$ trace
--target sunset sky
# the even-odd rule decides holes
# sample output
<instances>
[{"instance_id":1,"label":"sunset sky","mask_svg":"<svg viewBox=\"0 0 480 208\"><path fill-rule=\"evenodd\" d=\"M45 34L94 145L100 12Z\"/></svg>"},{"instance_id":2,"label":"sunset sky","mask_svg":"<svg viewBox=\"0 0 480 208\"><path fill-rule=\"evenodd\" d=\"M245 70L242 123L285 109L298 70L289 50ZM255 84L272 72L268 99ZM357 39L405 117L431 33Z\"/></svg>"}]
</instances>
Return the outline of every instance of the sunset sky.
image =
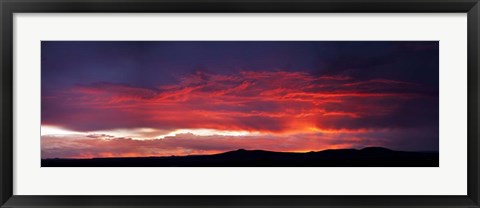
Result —
<instances>
[{"instance_id":1,"label":"sunset sky","mask_svg":"<svg viewBox=\"0 0 480 208\"><path fill-rule=\"evenodd\" d=\"M437 41L392 41L384 42L350 41L146 41L42 41L41 76L42 109L41 138L42 158L71 158L161 156L219 153L239 149L257 149L275 151L304 152L343 148L361 148L371 146L380 146L398 150L416 150L438 151L439 138L439 70L439 46Z\"/></svg>"}]
</instances>

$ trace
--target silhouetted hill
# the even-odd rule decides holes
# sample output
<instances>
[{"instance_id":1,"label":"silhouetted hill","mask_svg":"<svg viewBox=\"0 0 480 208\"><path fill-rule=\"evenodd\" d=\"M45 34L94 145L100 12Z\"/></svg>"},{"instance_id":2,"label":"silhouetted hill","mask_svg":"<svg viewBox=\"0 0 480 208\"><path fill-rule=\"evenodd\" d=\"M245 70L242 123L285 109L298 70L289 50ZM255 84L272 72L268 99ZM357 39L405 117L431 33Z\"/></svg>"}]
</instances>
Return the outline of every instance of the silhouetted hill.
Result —
<instances>
[{"instance_id":1,"label":"silhouetted hill","mask_svg":"<svg viewBox=\"0 0 480 208\"><path fill-rule=\"evenodd\" d=\"M73 159L42 159L42 167L438 167L439 163L438 158L438 152L418 152L396 151L381 147L368 147L360 150L354 149L333 149L315 152L302 153L282 152L276 152L260 150L247 150L241 149L218 154L208 155L173 156L161 157L114 158Z\"/></svg>"}]
</instances>

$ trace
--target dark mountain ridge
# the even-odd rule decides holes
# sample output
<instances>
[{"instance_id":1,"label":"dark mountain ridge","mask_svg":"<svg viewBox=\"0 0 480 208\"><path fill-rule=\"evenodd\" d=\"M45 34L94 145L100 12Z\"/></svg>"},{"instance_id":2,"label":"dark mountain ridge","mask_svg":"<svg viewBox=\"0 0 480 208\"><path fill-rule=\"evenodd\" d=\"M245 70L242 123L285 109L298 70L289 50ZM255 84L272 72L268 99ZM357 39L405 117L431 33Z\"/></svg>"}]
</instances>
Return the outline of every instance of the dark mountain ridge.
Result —
<instances>
[{"instance_id":1,"label":"dark mountain ridge","mask_svg":"<svg viewBox=\"0 0 480 208\"><path fill-rule=\"evenodd\" d=\"M209 155L169 156L163 157L129 157L107 158L77 159L42 159L42 167L438 167L439 163L438 159L439 155L438 152L420 152L396 151L381 147L368 147L361 149L332 149L315 152L315 151L305 153L283 152L277 152L261 150L247 150L241 149L217 154Z\"/></svg>"}]
</instances>

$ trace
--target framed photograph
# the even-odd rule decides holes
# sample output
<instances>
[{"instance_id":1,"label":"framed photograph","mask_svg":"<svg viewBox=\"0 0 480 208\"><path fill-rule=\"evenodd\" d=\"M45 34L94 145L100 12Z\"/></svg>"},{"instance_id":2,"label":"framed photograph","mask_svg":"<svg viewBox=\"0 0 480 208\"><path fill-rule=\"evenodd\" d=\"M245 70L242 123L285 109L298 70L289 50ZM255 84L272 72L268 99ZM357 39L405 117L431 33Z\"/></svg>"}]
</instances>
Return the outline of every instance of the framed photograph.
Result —
<instances>
[{"instance_id":1,"label":"framed photograph","mask_svg":"<svg viewBox=\"0 0 480 208\"><path fill-rule=\"evenodd\" d=\"M479 27L479 0L372 1L368 0L312 1L269 0L247 1L186 0L182 1L150 0L142 1L122 0L64 1L51 0L21 1L0 0L1 12L1 159L1 207L338 207L442 207L480 207L479 182Z\"/></svg>"}]
</instances>

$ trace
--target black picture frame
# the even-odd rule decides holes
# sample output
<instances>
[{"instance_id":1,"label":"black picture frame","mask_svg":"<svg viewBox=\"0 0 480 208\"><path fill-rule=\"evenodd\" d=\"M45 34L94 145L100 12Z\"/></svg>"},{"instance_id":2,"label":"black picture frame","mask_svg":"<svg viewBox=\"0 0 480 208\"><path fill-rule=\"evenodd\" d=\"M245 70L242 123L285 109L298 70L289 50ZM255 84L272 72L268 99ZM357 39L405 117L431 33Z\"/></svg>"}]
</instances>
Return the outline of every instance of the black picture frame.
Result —
<instances>
[{"instance_id":1,"label":"black picture frame","mask_svg":"<svg viewBox=\"0 0 480 208\"><path fill-rule=\"evenodd\" d=\"M480 207L479 152L480 147L478 142L480 133L479 122L479 60L479 35L480 5L478 0L321 0L161 0L0 0L1 14L1 52L0 56L1 70L0 99L2 123L0 129L1 138L0 149L0 186L0 207L175 207L179 208L190 207L263 207L424 207ZM92 13L111 13L116 12L139 13L153 13L159 12L172 13L201 12L224 13L256 13L260 12L271 13L315 13L319 12L340 13L464 13L468 13L468 195L462 196L378 196L367 195L363 196L331 196L327 195L317 196L206 196L92 196L88 195L76 196L35 196L13 195L13 147L13 105L13 13L81 13L83 12ZM445 180L455 180L455 178L445 178Z\"/></svg>"}]
</instances>

